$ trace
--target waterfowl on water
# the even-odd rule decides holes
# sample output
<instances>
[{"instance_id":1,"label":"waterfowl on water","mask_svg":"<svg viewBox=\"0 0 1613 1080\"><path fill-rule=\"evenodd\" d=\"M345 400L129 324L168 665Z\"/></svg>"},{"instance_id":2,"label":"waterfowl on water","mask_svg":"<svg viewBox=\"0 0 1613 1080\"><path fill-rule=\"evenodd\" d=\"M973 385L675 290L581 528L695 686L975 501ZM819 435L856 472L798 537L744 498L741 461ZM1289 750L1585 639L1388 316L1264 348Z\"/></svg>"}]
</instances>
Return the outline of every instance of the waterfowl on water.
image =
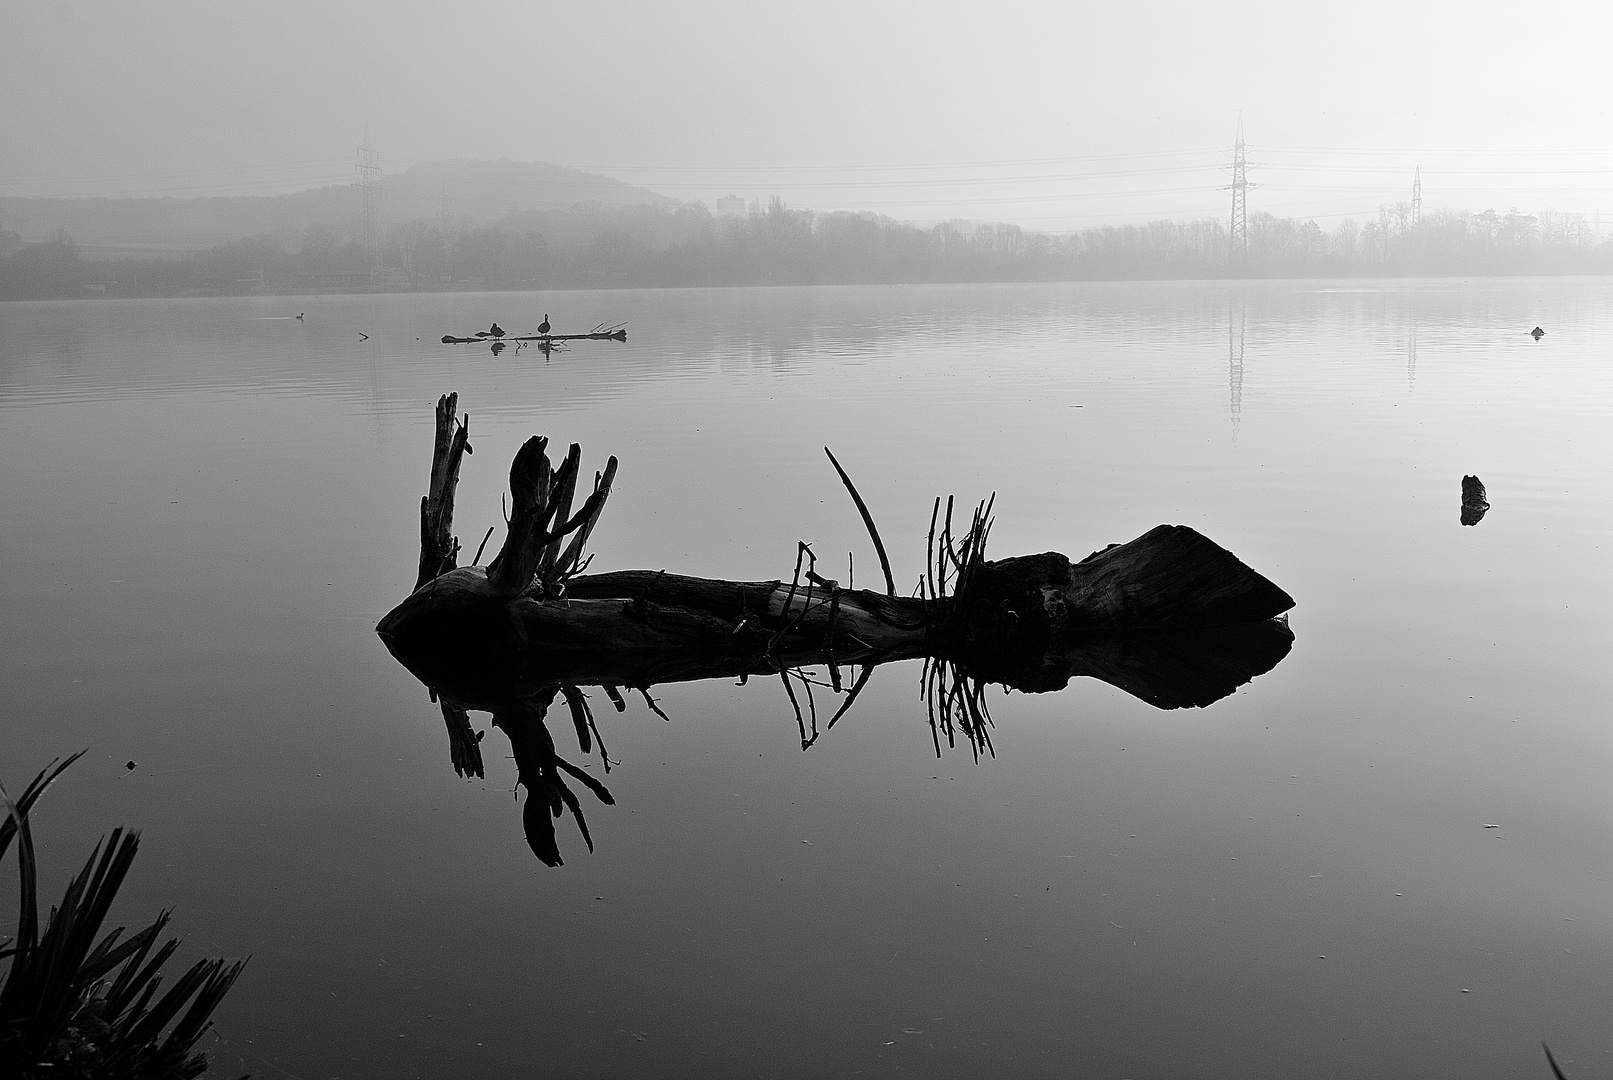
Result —
<instances>
[{"instance_id":1,"label":"waterfowl on water","mask_svg":"<svg viewBox=\"0 0 1613 1080\"><path fill-rule=\"evenodd\" d=\"M1546 333L1541 327L1537 326L1531 332L1531 336L1537 341L1541 339Z\"/></svg>"},{"instance_id":2,"label":"waterfowl on water","mask_svg":"<svg viewBox=\"0 0 1613 1080\"><path fill-rule=\"evenodd\" d=\"M540 335L546 335L550 332L551 326L547 314L545 314L542 322L538 327L536 332Z\"/></svg>"},{"instance_id":3,"label":"waterfowl on water","mask_svg":"<svg viewBox=\"0 0 1613 1080\"><path fill-rule=\"evenodd\" d=\"M304 321L305 313L300 313L295 317L299 321Z\"/></svg>"},{"instance_id":4,"label":"waterfowl on water","mask_svg":"<svg viewBox=\"0 0 1613 1080\"><path fill-rule=\"evenodd\" d=\"M495 337L502 337L505 335L505 331L495 322L491 325L488 335Z\"/></svg>"}]
</instances>

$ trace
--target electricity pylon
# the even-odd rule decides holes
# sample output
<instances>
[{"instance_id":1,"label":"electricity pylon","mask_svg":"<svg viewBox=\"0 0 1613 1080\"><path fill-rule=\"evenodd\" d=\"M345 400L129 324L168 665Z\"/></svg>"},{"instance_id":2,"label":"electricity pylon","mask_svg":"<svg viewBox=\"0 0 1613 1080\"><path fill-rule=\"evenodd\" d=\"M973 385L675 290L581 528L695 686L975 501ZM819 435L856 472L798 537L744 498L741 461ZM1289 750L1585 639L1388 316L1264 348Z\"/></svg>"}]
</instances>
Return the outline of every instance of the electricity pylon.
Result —
<instances>
[{"instance_id":1,"label":"electricity pylon","mask_svg":"<svg viewBox=\"0 0 1613 1080\"><path fill-rule=\"evenodd\" d=\"M1246 207L1246 190L1250 186L1247 179L1247 167L1242 119L1240 113L1237 130L1230 188L1232 195L1232 205L1229 232L1229 263L1234 266L1240 265L1247 256L1248 242Z\"/></svg>"}]
</instances>

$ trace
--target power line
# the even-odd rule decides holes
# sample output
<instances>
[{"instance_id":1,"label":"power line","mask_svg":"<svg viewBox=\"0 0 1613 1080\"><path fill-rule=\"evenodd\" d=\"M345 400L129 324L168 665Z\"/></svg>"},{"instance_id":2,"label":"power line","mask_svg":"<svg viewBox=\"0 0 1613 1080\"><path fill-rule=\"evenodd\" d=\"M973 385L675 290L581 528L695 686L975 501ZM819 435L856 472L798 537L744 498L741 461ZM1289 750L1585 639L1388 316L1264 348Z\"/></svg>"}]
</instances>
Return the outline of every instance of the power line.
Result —
<instances>
[{"instance_id":1,"label":"power line","mask_svg":"<svg viewBox=\"0 0 1613 1080\"><path fill-rule=\"evenodd\" d=\"M1523 157L1613 155L1613 148L1557 149L1504 149L1450 148L1326 147L1250 143L1250 147L1260 153L1291 152L1314 154L1370 154L1430 158L1444 155L1463 156Z\"/></svg>"}]
</instances>

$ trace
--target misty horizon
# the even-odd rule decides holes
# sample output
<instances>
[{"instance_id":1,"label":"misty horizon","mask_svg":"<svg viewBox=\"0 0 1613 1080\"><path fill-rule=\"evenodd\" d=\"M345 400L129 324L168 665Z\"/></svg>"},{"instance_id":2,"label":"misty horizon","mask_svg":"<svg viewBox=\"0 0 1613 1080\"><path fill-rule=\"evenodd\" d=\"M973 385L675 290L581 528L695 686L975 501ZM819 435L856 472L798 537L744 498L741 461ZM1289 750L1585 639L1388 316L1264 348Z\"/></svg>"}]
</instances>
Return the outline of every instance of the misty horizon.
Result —
<instances>
[{"instance_id":1,"label":"misty horizon","mask_svg":"<svg viewBox=\"0 0 1613 1080\"><path fill-rule=\"evenodd\" d=\"M1613 146L1600 45L1613 29L1613 14L1570 2L1536 4L1522 22L1510 8L1437 3L1357 4L1347 18L1275 9L1253 0L1207 11L1168 2L1103 8L1023 2L995 6L988 17L963 6L936 6L920 21L894 5L820 4L806 20L713 0L668 10L489 4L466 10L392 13L354 3L338 10L294 3L261 10L178 3L136 10L97 0L54 0L0 8L0 35L11 45L0 88L13 107L0 114L0 197L174 197L284 194L355 181L359 146L373 146L386 176L457 158L555 163L688 201L780 199L815 212L868 211L923 225L957 219L1010 223L1041 232L1225 216L1233 140L1241 118L1249 154L1252 210L1325 222L1373 215L1380 204L1407 199L1419 168L1427 203L1472 212L1517 207L1597 214L1613 179Z\"/></svg>"},{"instance_id":2,"label":"misty horizon","mask_svg":"<svg viewBox=\"0 0 1613 1080\"><path fill-rule=\"evenodd\" d=\"M580 173L635 189L646 202L661 199L701 205L718 214L782 199L795 208L821 212L871 213L921 226L960 221L1000 223L1055 234L1102 226L1226 217L1230 200L1227 181L1235 151L1231 140L1221 146L1009 162L907 163L885 165L719 168L593 165L484 155L424 160L388 169L384 154L377 151L386 220L462 216L486 221L471 205L488 200L459 176L440 192L411 191L401 212L393 198L399 179L486 165ZM1425 203L1458 212L1515 209L1577 213L1599 219L1603 194L1613 190L1592 180L1613 175L1613 152L1432 150L1289 147L1247 142L1251 211L1326 223L1376 216L1382 206L1410 200L1419 181ZM173 200L276 198L356 185L361 148L345 159L326 159L292 179L248 167L179 177L172 173L107 177L92 181L0 182L0 200ZM1087 207L1054 214L1044 207Z\"/></svg>"}]
</instances>

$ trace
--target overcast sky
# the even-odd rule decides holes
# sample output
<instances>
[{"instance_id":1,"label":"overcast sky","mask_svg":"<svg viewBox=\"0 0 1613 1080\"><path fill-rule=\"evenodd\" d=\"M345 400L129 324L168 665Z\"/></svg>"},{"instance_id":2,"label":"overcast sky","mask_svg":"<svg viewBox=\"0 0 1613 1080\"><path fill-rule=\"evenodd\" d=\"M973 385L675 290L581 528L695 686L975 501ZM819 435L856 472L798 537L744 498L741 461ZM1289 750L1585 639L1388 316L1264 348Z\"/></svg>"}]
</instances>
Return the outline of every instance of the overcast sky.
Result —
<instances>
[{"instance_id":1,"label":"overcast sky","mask_svg":"<svg viewBox=\"0 0 1613 1080\"><path fill-rule=\"evenodd\" d=\"M449 156L541 160L597 171L686 199L781 194L792 206L867 209L920 222L959 217L1057 229L1166 217L1225 216L1231 144L1241 110L1251 159L1249 209L1334 222L1410 196L1413 168L1421 167L1425 207L1558 209L1613 213L1613 3L1565 2L1114 2L822 0L788 5L731 0L441 3L183 0L0 0L0 195L270 194L353 180L356 150L367 133L387 173Z\"/></svg>"}]
</instances>

